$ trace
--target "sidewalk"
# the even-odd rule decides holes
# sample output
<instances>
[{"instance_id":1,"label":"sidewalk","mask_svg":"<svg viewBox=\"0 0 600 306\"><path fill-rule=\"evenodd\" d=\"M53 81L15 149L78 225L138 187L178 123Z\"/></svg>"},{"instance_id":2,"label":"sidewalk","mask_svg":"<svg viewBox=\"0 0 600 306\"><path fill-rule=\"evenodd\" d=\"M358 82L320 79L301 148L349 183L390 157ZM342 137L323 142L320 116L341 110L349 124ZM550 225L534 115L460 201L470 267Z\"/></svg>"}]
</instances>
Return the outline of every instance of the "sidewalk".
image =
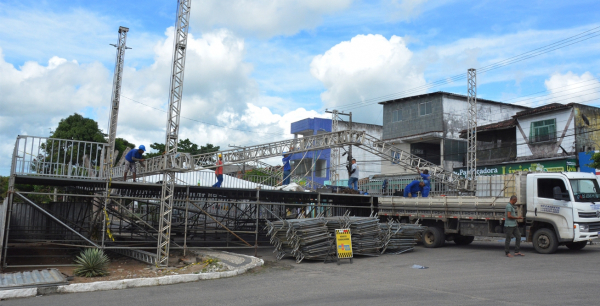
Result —
<instances>
[{"instance_id":1,"label":"sidewalk","mask_svg":"<svg viewBox=\"0 0 600 306\"><path fill-rule=\"evenodd\" d=\"M264 260L252 256L219 251L205 250L196 252L199 255L205 255L216 258L231 271L188 274L170 275L166 276L146 278L138 278L108 281L103 281L56 286L8 290L0 290L0 300L15 298L30 297L41 295L64 293L86 292L110 290L162 285L166 285L229 277L245 273L247 270L264 265Z\"/></svg>"}]
</instances>

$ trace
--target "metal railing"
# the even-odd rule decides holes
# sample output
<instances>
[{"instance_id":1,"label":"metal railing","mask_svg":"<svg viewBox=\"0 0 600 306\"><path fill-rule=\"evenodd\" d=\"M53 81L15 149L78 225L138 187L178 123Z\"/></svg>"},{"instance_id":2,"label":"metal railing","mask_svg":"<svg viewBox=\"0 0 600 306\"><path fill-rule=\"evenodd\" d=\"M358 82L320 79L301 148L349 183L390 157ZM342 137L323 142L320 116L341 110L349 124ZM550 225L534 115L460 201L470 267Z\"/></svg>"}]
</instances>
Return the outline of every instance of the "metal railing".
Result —
<instances>
[{"instance_id":1,"label":"metal railing","mask_svg":"<svg viewBox=\"0 0 600 306\"><path fill-rule=\"evenodd\" d=\"M21 135L17 137L12 159L11 170L11 174L24 175L31 175L51 177L61 177L95 179L103 179L104 158L108 145L103 143L73 140L56 139L52 138Z\"/></svg>"}]
</instances>

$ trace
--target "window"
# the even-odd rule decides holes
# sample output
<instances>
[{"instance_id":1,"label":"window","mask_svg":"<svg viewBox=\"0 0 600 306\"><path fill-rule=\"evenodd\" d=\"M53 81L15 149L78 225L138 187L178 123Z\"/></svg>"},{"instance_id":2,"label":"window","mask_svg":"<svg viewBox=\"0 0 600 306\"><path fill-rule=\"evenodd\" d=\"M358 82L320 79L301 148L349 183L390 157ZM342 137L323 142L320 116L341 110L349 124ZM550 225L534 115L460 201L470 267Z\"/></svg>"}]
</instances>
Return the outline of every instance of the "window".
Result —
<instances>
[{"instance_id":1,"label":"window","mask_svg":"<svg viewBox=\"0 0 600 306\"><path fill-rule=\"evenodd\" d=\"M392 122L395 122L402 121L402 111L401 109L397 109L392 112Z\"/></svg>"},{"instance_id":2,"label":"window","mask_svg":"<svg viewBox=\"0 0 600 306\"><path fill-rule=\"evenodd\" d=\"M560 187L561 191L561 193L566 193L567 191L563 180L561 179L538 179L537 188L538 186L538 197L543 198L547 198L554 199L554 195L553 191L554 187Z\"/></svg>"},{"instance_id":3,"label":"window","mask_svg":"<svg viewBox=\"0 0 600 306\"><path fill-rule=\"evenodd\" d=\"M427 115L432 113L432 102L427 102L423 103L420 103L419 106L419 115L422 116Z\"/></svg>"},{"instance_id":4,"label":"window","mask_svg":"<svg viewBox=\"0 0 600 306\"><path fill-rule=\"evenodd\" d=\"M556 119L546 119L548 120L537 121L531 123L530 134L530 142L535 143L535 142L554 141L556 140Z\"/></svg>"},{"instance_id":5,"label":"window","mask_svg":"<svg viewBox=\"0 0 600 306\"><path fill-rule=\"evenodd\" d=\"M448 139L444 139L444 159L448 161L452 161L465 162L465 156L467 149L467 142L465 141L456 140ZM480 155L480 153L477 154Z\"/></svg>"}]
</instances>

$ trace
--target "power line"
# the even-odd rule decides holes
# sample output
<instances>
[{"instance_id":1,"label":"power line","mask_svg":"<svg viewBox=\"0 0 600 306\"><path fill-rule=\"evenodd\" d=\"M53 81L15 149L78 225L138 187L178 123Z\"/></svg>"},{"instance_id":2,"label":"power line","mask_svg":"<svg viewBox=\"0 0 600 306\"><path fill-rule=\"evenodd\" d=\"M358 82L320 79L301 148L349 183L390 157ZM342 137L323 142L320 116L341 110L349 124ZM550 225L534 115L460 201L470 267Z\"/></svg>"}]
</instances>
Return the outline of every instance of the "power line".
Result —
<instances>
[{"instance_id":1,"label":"power line","mask_svg":"<svg viewBox=\"0 0 600 306\"><path fill-rule=\"evenodd\" d=\"M561 40L529 51L492 64L477 68L479 74L480 74L516 63L525 60L551 52L574 44L588 40L595 37L600 36L600 26L591 29ZM343 108L347 110L358 108L374 104L379 102L382 100L389 100L395 98L400 98L412 93L425 91L432 88L452 83L466 78L466 73L465 73L438 80L431 83L419 86L402 91L390 94L338 106L335 108ZM369 102L376 101L373 103Z\"/></svg>"}]
</instances>

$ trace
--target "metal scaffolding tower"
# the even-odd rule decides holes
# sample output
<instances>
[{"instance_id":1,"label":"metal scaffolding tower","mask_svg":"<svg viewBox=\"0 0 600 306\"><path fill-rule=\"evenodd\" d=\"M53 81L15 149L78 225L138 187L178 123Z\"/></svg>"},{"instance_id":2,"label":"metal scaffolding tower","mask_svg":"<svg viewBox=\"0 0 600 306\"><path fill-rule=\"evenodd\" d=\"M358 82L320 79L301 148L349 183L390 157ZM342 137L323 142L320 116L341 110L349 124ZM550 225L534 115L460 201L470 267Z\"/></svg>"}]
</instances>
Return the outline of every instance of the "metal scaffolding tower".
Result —
<instances>
[{"instance_id":1,"label":"metal scaffolding tower","mask_svg":"<svg viewBox=\"0 0 600 306\"><path fill-rule=\"evenodd\" d=\"M174 196L177 165L170 163L171 159L177 157L177 149L184 76L187 42L191 4L191 0L178 0L177 16L174 39L174 50L172 66L172 74L170 82L170 88L169 107L166 131L165 151L163 156L164 170L160 208L159 223L159 230L157 246L157 265L164 266L168 265L168 260L170 245L170 241L172 214L174 203Z\"/></svg>"},{"instance_id":2,"label":"metal scaffolding tower","mask_svg":"<svg viewBox=\"0 0 600 306\"><path fill-rule=\"evenodd\" d=\"M476 162L477 140L477 86L476 69L470 68L468 71L468 102L469 106L468 113L467 146L467 163L465 189L475 193L476 189Z\"/></svg>"},{"instance_id":3,"label":"metal scaffolding tower","mask_svg":"<svg viewBox=\"0 0 600 306\"><path fill-rule=\"evenodd\" d=\"M337 169L340 164L340 147L336 147L331 149L330 157L329 180L332 182L337 182L339 179L339 174L337 173ZM338 110L332 110L332 132L336 132L339 130L338 123L339 118L338 117Z\"/></svg>"},{"instance_id":4,"label":"metal scaffolding tower","mask_svg":"<svg viewBox=\"0 0 600 306\"><path fill-rule=\"evenodd\" d=\"M109 145L107 154L108 168L109 169L114 166L115 158L114 154L115 152L115 143L117 128L118 115L120 100L121 88L124 62L125 50L130 48L126 46L126 40L129 29L121 26L118 31L119 35L117 44L110 44L117 48L113 82L113 87L111 101L111 108L109 128L109 139L108 141ZM110 170L106 174L111 175Z\"/></svg>"}]
</instances>

